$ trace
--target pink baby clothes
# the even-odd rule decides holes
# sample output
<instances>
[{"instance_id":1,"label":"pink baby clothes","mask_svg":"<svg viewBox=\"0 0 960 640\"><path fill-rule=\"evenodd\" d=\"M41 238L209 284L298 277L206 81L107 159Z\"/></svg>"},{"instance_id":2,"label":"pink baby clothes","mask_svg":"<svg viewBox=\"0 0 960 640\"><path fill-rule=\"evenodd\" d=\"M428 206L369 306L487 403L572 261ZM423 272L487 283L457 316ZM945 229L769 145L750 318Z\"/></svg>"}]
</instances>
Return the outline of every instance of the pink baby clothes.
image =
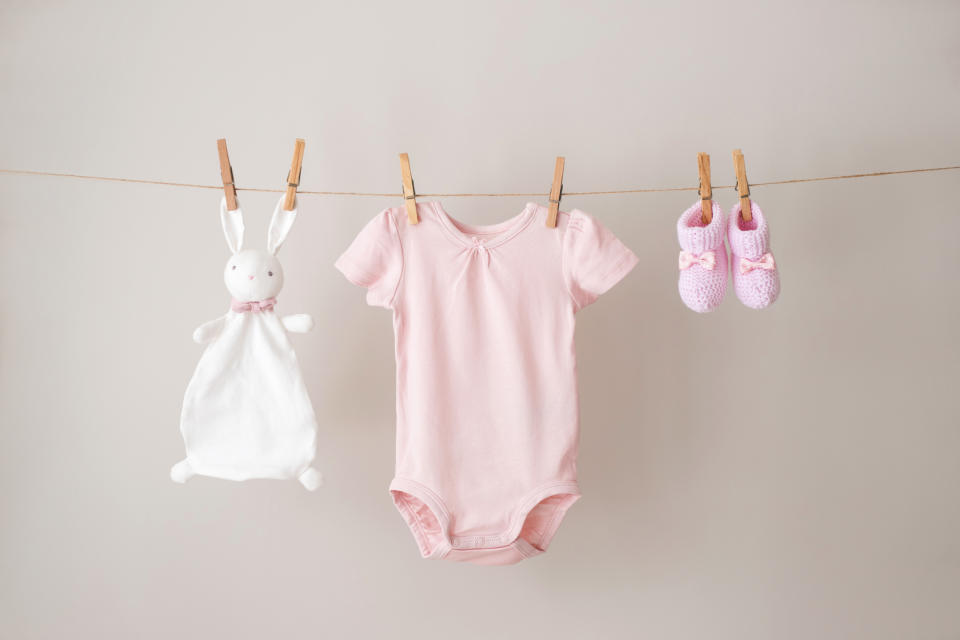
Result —
<instances>
[{"instance_id":1,"label":"pink baby clothes","mask_svg":"<svg viewBox=\"0 0 960 640\"><path fill-rule=\"evenodd\" d=\"M557 228L545 227L546 208L530 203L514 218L493 226L471 226L455 220L436 201L417 204L421 223L409 226L404 209L388 209L369 222L335 265L352 282L367 289L367 303L392 309L396 344L397 387L396 474L390 487L394 502L412 532L423 556L487 564L510 564L545 551L567 509L580 495L575 471L579 426L574 340L574 314L625 277L638 259L609 231L584 212L560 213Z\"/></svg>"},{"instance_id":2,"label":"pink baby clothes","mask_svg":"<svg viewBox=\"0 0 960 640\"><path fill-rule=\"evenodd\" d=\"M755 309L762 309L773 303L779 295L780 284L777 266L769 247L769 229L761 208L751 200L751 222L744 221L740 214L742 205L738 202L730 213L728 237L731 254L731 270L734 289L738 298L746 306Z\"/></svg>"},{"instance_id":3,"label":"pink baby clothes","mask_svg":"<svg viewBox=\"0 0 960 640\"><path fill-rule=\"evenodd\" d=\"M686 210L679 219L677 225L678 240L680 245L678 289L682 300L690 309L701 313L711 311L718 307L724 297L727 281L727 257L724 240L726 230L723 211L715 201L712 205L712 217L709 225L702 222L702 201L698 200L695 204Z\"/></svg>"}]
</instances>

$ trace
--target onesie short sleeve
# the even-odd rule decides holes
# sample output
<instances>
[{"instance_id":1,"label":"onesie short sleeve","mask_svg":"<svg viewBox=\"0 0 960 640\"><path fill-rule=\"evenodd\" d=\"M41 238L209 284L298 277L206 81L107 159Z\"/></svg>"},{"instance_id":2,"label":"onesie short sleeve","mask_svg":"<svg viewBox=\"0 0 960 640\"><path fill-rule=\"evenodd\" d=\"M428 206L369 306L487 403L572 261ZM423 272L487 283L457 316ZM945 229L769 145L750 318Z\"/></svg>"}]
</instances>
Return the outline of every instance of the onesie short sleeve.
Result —
<instances>
[{"instance_id":1,"label":"onesie short sleeve","mask_svg":"<svg viewBox=\"0 0 960 640\"><path fill-rule=\"evenodd\" d=\"M336 268L352 283L367 289L366 301L372 306L392 307L403 269L402 247L396 221L389 209L382 212L370 221L355 238L350 246L335 263Z\"/></svg>"},{"instance_id":2,"label":"onesie short sleeve","mask_svg":"<svg viewBox=\"0 0 960 640\"><path fill-rule=\"evenodd\" d=\"M569 219L563 241L563 275L568 289L578 310L591 304L629 273L638 261L634 253L628 248L609 230L592 217L582 211L574 210L569 215Z\"/></svg>"}]
</instances>

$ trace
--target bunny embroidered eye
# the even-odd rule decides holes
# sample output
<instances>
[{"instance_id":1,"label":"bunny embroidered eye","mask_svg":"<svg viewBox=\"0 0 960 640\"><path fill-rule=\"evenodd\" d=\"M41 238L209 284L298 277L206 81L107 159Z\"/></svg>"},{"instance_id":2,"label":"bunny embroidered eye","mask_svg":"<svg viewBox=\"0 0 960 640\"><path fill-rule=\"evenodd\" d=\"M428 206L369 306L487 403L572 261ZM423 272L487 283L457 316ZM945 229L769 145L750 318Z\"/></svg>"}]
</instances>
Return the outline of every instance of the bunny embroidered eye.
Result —
<instances>
[{"instance_id":1,"label":"bunny embroidered eye","mask_svg":"<svg viewBox=\"0 0 960 640\"><path fill-rule=\"evenodd\" d=\"M268 271L268 276L272 276L271 277L274 275L272 271Z\"/></svg>"},{"instance_id":2,"label":"bunny embroidered eye","mask_svg":"<svg viewBox=\"0 0 960 640\"><path fill-rule=\"evenodd\" d=\"M232 265L231 268L231 270L236 270L237 266L236 265Z\"/></svg>"}]
</instances>

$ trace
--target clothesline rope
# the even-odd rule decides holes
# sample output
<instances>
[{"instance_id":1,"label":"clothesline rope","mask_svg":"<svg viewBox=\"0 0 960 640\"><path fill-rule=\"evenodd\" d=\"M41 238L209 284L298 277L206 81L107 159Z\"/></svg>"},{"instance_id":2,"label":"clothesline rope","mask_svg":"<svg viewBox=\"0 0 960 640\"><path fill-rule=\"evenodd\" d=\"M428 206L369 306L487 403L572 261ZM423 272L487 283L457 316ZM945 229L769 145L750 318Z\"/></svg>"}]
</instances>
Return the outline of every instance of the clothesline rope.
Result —
<instances>
[{"instance_id":1,"label":"clothesline rope","mask_svg":"<svg viewBox=\"0 0 960 640\"><path fill-rule=\"evenodd\" d=\"M69 173L11 169L0 169L0 173L9 174L57 177L87 180L118 182L201 189L222 190L222 185L207 185L157 180L85 175ZM838 180L845 180L894 175L960 170L960 165L939 167L911 169L792 179L750 183L750 188L766 186ZM564 196L581 196L698 191L698 185L689 187L641 188L601 191L563 191ZM401 198L402 193L359 192L349 191L323 191L297 190L299 195ZM545 192L522 193L417 193L417 197L520 197L543 196ZM237 187L237 191L276 193L283 193L285 189ZM735 188L735 185L713 185L713 189Z\"/></svg>"}]
</instances>

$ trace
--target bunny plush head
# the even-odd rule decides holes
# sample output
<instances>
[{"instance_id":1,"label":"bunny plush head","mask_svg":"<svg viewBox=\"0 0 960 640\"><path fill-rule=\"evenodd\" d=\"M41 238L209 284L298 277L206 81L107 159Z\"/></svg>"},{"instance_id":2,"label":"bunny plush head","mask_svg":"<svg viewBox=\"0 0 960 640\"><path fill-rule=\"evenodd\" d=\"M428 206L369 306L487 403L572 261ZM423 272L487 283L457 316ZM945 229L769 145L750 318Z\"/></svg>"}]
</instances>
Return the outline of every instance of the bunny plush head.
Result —
<instances>
[{"instance_id":1,"label":"bunny plush head","mask_svg":"<svg viewBox=\"0 0 960 640\"><path fill-rule=\"evenodd\" d=\"M276 254L289 233L296 216L296 209L288 211L282 209L283 197L274 210L268 232L268 246L266 251L255 249L243 249L244 227L241 208L228 211L225 199L222 199L220 208L223 227L228 246L232 254L226 265L224 272L224 279L227 289L235 300L242 302L257 302L276 297L283 285L283 271Z\"/></svg>"}]
</instances>

